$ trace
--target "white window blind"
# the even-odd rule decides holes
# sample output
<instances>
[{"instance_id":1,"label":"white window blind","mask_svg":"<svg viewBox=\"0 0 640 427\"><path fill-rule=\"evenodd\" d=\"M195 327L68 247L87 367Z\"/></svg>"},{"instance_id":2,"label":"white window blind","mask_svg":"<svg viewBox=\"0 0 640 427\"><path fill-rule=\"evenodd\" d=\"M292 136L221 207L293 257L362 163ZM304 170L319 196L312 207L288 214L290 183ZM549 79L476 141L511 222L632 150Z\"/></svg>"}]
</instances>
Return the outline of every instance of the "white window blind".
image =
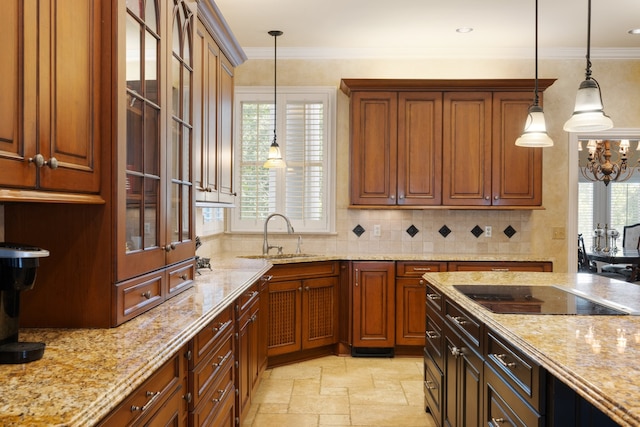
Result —
<instances>
[{"instance_id":1,"label":"white window blind","mask_svg":"<svg viewBox=\"0 0 640 427\"><path fill-rule=\"evenodd\" d=\"M236 139L238 147L236 159L237 180L240 190L239 201L232 215L230 227L233 232L263 231L264 219L270 214L276 212L287 215L297 232L333 232L333 209L334 183L333 174L335 135L333 124L335 97L335 88L299 88L287 87L278 89L277 112L277 141L287 164L286 169L267 169L262 166L267 157L269 147L273 141L274 119L272 88L240 88L236 89ZM284 222L274 221L269 230L284 231Z\"/></svg>"}]
</instances>

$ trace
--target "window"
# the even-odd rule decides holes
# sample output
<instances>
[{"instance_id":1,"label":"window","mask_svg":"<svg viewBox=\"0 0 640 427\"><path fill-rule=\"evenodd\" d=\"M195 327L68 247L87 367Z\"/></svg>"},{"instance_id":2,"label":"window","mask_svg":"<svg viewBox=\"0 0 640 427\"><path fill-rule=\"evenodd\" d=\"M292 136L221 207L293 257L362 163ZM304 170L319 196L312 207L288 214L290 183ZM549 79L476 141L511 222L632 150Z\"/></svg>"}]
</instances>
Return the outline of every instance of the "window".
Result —
<instances>
[{"instance_id":1,"label":"window","mask_svg":"<svg viewBox=\"0 0 640 427\"><path fill-rule=\"evenodd\" d=\"M277 110L277 142L288 166L283 169L267 169L262 166L267 157L269 147L273 141L274 121L273 88L237 87L235 93L235 140L238 148L236 152L236 179L239 184L239 200L232 212L230 228L234 232L262 232L266 216L275 212L283 214L289 218L297 232L334 232L334 183L335 133L333 121L335 116L335 88L304 88L290 87L278 88ZM273 230L285 231L284 222L274 222Z\"/></svg>"}]
</instances>

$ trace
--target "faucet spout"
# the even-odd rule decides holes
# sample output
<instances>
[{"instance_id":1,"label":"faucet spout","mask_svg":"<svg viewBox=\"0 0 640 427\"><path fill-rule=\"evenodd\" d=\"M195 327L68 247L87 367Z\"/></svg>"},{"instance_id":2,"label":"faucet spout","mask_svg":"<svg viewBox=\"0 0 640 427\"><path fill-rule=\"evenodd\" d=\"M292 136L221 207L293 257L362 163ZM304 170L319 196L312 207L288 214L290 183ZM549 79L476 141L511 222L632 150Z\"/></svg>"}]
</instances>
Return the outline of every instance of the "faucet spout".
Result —
<instances>
[{"instance_id":1,"label":"faucet spout","mask_svg":"<svg viewBox=\"0 0 640 427\"><path fill-rule=\"evenodd\" d=\"M262 250L263 255L268 255L269 249L276 248L278 249L278 253L281 254L282 252L282 246L270 246L268 242L268 226L269 222L273 217L278 216L284 219L286 223L287 227L287 234L293 234L294 230L289 219L285 216L281 214L277 213L273 213L268 216L265 221L264 227L263 244L263 252Z\"/></svg>"}]
</instances>

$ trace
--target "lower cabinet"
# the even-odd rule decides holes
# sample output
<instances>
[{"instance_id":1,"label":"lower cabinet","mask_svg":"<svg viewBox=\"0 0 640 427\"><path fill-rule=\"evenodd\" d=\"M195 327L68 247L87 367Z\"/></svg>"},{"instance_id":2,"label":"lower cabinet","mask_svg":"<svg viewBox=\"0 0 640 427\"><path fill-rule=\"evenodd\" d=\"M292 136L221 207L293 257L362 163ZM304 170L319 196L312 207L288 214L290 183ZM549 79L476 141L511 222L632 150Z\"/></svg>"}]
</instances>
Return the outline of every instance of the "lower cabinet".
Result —
<instances>
[{"instance_id":1,"label":"lower cabinet","mask_svg":"<svg viewBox=\"0 0 640 427\"><path fill-rule=\"evenodd\" d=\"M258 281L236 300L234 305L237 318L235 335L236 343L236 391L236 412L239 424L242 424L250 407L253 395L259 383L262 367L266 365L258 358L266 352L260 349L262 343L266 342L260 338L261 323L265 321L263 314L260 310L260 297L261 281Z\"/></svg>"},{"instance_id":2,"label":"lower cabinet","mask_svg":"<svg viewBox=\"0 0 640 427\"><path fill-rule=\"evenodd\" d=\"M270 270L271 278L268 295L268 312L267 353L270 358L332 345L338 343L338 321L339 263L333 261L276 265Z\"/></svg>"},{"instance_id":3,"label":"lower cabinet","mask_svg":"<svg viewBox=\"0 0 640 427\"><path fill-rule=\"evenodd\" d=\"M426 301L425 282L421 275L431 272L447 271L447 262L419 262L397 261L396 266L395 291L395 346L418 346L423 347L425 343L425 305Z\"/></svg>"},{"instance_id":4,"label":"lower cabinet","mask_svg":"<svg viewBox=\"0 0 640 427\"><path fill-rule=\"evenodd\" d=\"M187 360L185 356L188 352L187 347L177 353L131 394L110 414L97 425L101 427L144 426L156 425L181 427L187 425L187 402L190 398L188 391L186 370Z\"/></svg>"}]
</instances>

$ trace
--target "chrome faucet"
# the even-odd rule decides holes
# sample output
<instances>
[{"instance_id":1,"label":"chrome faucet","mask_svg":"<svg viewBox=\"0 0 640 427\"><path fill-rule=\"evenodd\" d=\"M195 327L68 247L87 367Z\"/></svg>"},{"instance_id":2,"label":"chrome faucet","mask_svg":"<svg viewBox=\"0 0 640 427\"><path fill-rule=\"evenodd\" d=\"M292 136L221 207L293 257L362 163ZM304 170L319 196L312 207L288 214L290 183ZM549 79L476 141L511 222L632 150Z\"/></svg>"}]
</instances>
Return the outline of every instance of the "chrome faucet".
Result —
<instances>
[{"instance_id":1,"label":"chrome faucet","mask_svg":"<svg viewBox=\"0 0 640 427\"><path fill-rule=\"evenodd\" d=\"M278 248L278 254L282 254L282 246L270 246L268 243L268 224L271 218L275 216L279 216L283 218L286 222L287 226L287 234L293 234L294 230L289 219L285 216L281 214L277 213L273 213L268 216L265 221L264 227L263 246L263 255L268 255L269 250L273 248Z\"/></svg>"}]
</instances>

